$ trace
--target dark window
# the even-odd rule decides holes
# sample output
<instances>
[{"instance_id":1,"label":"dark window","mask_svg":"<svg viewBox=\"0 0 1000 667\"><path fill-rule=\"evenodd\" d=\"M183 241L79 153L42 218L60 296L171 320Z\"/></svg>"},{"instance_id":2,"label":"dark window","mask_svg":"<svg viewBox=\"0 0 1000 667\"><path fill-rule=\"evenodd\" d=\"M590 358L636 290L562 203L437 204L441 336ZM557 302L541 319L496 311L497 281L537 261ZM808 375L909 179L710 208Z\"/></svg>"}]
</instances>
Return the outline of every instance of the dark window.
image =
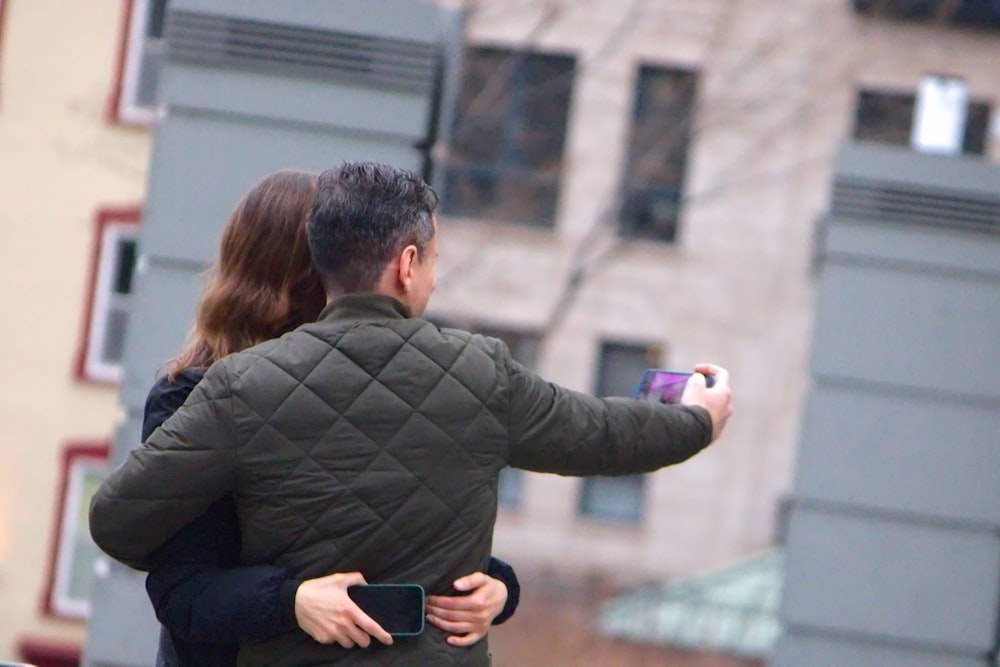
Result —
<instances>
[{"instance_id":1,"label":"dark window","mask_svg":"<svg viewBox=\"0 0 1000 667\"><path fill-rule=\"evenodd\" d=\"M137 241L133 238L119 238L116 244L116 252L114 289L115 293L125 296L131 294L137 254Z\"/></svg>"},{"instance_id":2,"label":"dark window","mask_svg":"<svg viewBox=\"0 0 1000 667\"><path fill-rule=\"evenodd\" d=\"M162 39L164 36L164 31L166 12L166 0L152 0L149 7L145 33L148 38Z\"/></svg>"},{"instance_id":3,"label":"dark window","mask_svg":"<svg viewBox=\"0 0 1000 667\"><path fill-rule=\"evenodd\" d=\"M645 486L643 475L626 475L614 477L597 476L584 478L580 497L579 510L582 515L623 522L638 522L644 514ZM601 396L632 396L643 370L660 365L661 354L658 346L613 342L604 342L601 346L596 393Z\"/></svg>"},{"instance_id":4,"label":"dark window","mask_svg":"<svg viewBox=\"0 0 1000 667\"><path fill-rule=\"evenodd\" d=\"M136 267L137 251L137 239L122 237L115 242L114 270L113 290L109 300L109 310L105 325L105 331L101 357L106 362L120 364L123 359L126 332L130 314L132 285Z\"/></svg>"},{"instance_id":5,"label":"dark window","mask_svg":"<svg viewBox=\"0 0 1000 667\"><path fill-rule=\"evenodd\" d=\"M567 56L510 51L494 48L471 48L466 51L463 77L451 139L451 146L445 170L443 211L449 214L544 226L553 226L562 171L562 160L575 60Z\"/></svg>"},{"instance_id":6,"label":"dark window","mask_svg":"<svg viewBox=\"0 0 1000 667\"><path fill-rule=\"evenodd\" d=\"M903 145L909 145L911 128L915 105L915 96L911 94L902 94L861 90L858 96L855 121L854 138L861 140Z\"/></svg>"},{"instance_id":7,"label":"dark window","mask_svg":"<svg viewBox=\"0 0 1000 667\"><path fill-rule=\"evenodd\" d=\"M1000 28L1000 4L994 1L978 0L853 0L852 4L858 12L904 19L929 20L938 24L949 23L987 28Z\"/></svg>"},{"instance_id":8,"label":"dark window","mask_svg":"<svg viewBox=\"0 0 1000 667\"><path fill-rule=\"evenodd\" d=\"M649 238L672 242L676 239L679 215L682 203L688 150L690 142L697 77L695 72L644 65L640 67L637 78L632 127L624 175L620 216L622 234L631 237Z\"/></svg>"},{"instance_id":9,"label":"dark window","mask_svg":"<svg viewBox=\"0 0 1000 667\"><path fill-rule=\"evenodd\" d=\"M140 213L138 208L102 209L97 213L94 262L87 313L89 317L84 324L84 339L77 365L77 375L83 379L105 382L119 382L122 374L121 362L123 358L138 258L138 222Z\"/></svg>"},{"instance_id":10,"label":"dark window","mask_svg":"<svg viewBox=\"0 0 1000 667\"><path fill-rule=\"evenodd\" d=\"M912 125L915 113L916 97L914 93L866 90L861 90L858 95L853 136L857 140L880 142L906 146L910 146ZM971 101L968 105L963 143L963 152L967 154L982 155L985 151L991 112L990 103L982 101Z\"/></svg>"},{"instance_id":11,"label":"dark window","mask_svg":"<svg viewBox=\"0 0 1000 667\"><path fill-rule=\"evenodd\" d=\"M986 151L987 141L991 117L991 107L988 102L974 101L969 104L967 112L966 124L963 142L963 151L969 154L984 155Z\"/></svg>"},{"instance_id":12,"label":"dark window","mask_svg":"<svg viewBox=\"0 0 1000 667\"><path fill-rule=\"evenodd\" d=\"M165 45L164 34L167 0L133 0L126 5L131 7L129 22L126 28L122 66L119 77L116 106L118 118L124 122L146 124L154 121L159 111L159 78L165 58Z\"/></svg>"}]
</instances>

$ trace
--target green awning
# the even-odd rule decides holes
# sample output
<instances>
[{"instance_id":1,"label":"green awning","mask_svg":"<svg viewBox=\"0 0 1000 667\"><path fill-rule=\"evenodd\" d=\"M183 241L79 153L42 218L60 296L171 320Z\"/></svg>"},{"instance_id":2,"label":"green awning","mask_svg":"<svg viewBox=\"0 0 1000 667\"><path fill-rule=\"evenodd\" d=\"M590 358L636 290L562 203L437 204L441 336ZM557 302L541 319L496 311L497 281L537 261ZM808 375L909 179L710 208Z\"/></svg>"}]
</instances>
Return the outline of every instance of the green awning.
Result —
<instances>
[{"instance_id":1,"label":"green awning","mask_svg":"<svg viewBox=\"0 0 1000 667\"><path fill-rule=\"evenodd\" d=\"M614 637L642 642L668 644L685 648L725 652L743 657L766 659L772 654L781 630L778 613L784 576L784 553L779 549L774 549L739 562L726 568L690 578L660 585L649 585L617 596L603 606L598 622L602 632Z\"/></svg>"}]
</instances>

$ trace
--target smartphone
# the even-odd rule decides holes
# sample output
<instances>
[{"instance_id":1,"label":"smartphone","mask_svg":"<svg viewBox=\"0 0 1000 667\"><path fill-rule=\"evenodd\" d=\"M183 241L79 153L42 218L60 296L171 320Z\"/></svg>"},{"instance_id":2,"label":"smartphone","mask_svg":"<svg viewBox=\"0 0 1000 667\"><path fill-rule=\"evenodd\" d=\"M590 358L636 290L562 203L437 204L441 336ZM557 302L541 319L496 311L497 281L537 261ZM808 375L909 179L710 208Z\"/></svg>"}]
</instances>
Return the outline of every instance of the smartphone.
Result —
<instances>
[{"instance_id":1,"label":"smartphone","mask_svg":"<svg viewBox=\"0 0 1000 667\"><path fill-rule=\"evenodd\" d=\"M641 376L634 395L638 399L652 400L662 403L679 403L686 385L693 373L660 369L647 369ZM714 376L710 374L705 374L706 384L709 388L714 385Z\"/></svg>"},{"instance_id":2,"label":"smartphone","mask_svg":"<svg viewBox=\"0 0 1000 667\"><path fill-rule=\"evenodd\" d=\"M409 636L421 634L424 630L425 616L425 592L421 585L414 584L367 584L349 586L347 590L349 597L367 614L392 636Z\"/></svg>"}]
</instances>

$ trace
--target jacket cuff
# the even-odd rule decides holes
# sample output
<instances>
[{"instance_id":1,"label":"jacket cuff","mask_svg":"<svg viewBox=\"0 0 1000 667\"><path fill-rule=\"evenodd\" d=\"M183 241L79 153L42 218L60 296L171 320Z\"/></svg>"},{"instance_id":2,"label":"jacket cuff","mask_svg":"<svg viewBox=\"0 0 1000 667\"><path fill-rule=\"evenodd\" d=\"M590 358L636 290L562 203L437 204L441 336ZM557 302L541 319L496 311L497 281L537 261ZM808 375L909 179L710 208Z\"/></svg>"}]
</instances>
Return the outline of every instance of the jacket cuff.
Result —
<instances>
[{"instance_id":1,"label":"jacket cuff","mask_svg":"<svg viewBox=\"0 0 1000 667\"><path fill-rule=\"evenodd\" d=\"M692 413L702 427L703 435L699 451L712 443L713 425L711 416L707 409L696 405L688 405L686 406Z\"/></svg>"},{"instance_id":2,"label":"jacket cuff","mask_svg":"<svg viewBox=\"0 0 1000 667\"><path fill-rule=\"evenodd\" d=\"M716 427L712 423L712 416L709 411L699 405L694 405L690 406L695 409L695 415L701 423L702 429L704 429L705 436L702 440L702 449L712 444L712 430Z\"/></svg>"},{"instance_id":3,"label":"jacket cuff","mask_svg":"<svg viewBox=\"0 0 1000 667\"><path fill-rule=\"evenodd\" d=\"M281 583L279 590L279 606L280 622L285 630L293 630L299 628L295 610L295 600L298 587L304 581L297 579L288 579Z\"/></svg>"},{"instance_id":4,"label":"jacket cuff","mask_svg":"<svg viewBox=\"0 0 1000 667\"><path fill-rule=\"evenodd\" d=\"M495 557L491 557L488 565L487 574L492 577L501 580L505 583L508 595L504 607L491 623L493 625L498 625L509 619L514 613L519 603L520 588L519 581L512 566Z\"/></svg>"}]
</instances>

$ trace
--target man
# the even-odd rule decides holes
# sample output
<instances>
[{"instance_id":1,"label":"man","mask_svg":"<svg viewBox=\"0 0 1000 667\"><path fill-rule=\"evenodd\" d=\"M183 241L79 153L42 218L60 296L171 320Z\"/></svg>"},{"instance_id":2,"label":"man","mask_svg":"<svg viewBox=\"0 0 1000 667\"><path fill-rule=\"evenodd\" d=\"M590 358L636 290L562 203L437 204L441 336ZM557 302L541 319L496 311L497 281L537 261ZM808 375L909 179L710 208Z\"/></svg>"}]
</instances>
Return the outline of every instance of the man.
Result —
<instances>
[{"instance_id":1,"label":"man","mask_svg":"<svg viewBox=\"0 0 1000 667\"><path fill-rule=\"evenodd\" d=\"M642 473L688 459L720 435L731 412L728 372L712 364L695 367L717 378L710 390L702 379L692 380L680 407L623 399L598 399L550 384L514 361L501 341L454 330L441 330L420 318L434 289L437 250L436 195L418 176L389 166L362 162L323 172L307 229L309 246L330 300L318 321L214 364L183 407L108 477L91 502L91 531L99 547L125 563L137 563L220 496L233 493L243 536L242 560L247 564L278 563L304 578L331 572L360 571L368 583L418 583L430 594L455 594L450 582L484 567L490 552L499 471L505 466L570 475ZM421 635L363 649L318 644L302 632L242 647L240 659L244 665L489 665L487 641L466 648L448 645L445 634L431 627Z\"/></svg>"}]
</instances>

